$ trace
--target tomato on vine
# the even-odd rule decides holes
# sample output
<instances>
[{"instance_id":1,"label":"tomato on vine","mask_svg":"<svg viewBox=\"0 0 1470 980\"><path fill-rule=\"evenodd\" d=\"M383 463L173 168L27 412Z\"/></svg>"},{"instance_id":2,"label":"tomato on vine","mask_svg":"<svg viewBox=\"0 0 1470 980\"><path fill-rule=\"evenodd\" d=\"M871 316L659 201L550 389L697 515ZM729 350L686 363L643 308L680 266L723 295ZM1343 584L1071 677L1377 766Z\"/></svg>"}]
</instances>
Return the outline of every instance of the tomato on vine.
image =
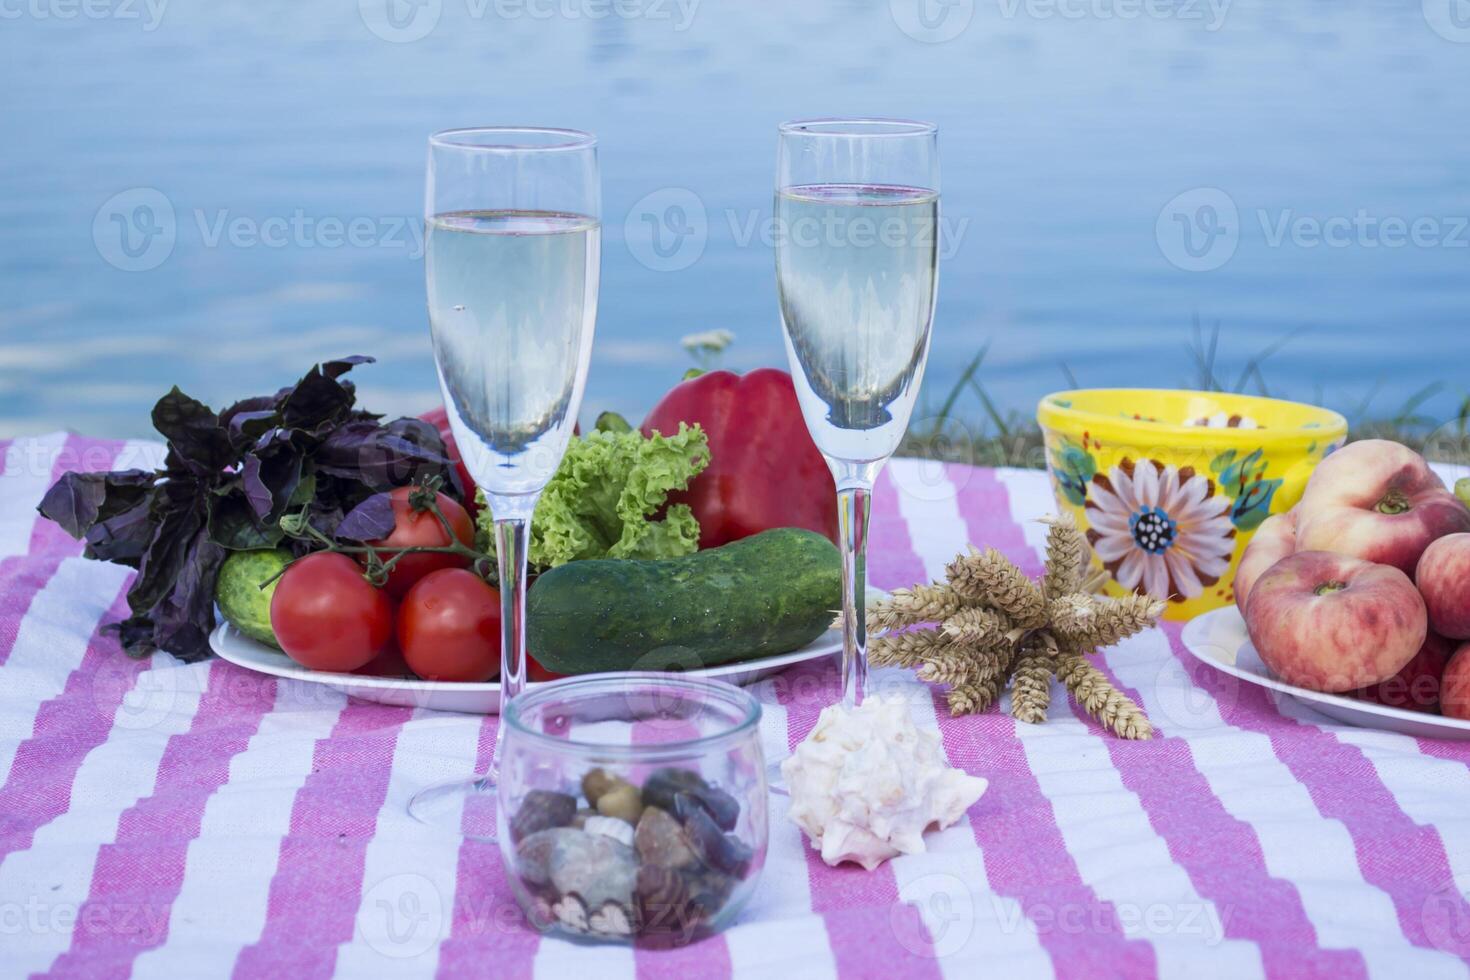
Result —
<instances>
[{"instance_id":1,"label":"tomato on vine","mask_svg":"<svg viewBox=\"0 0 1470 980\"><path fill-rule=\"evenodd\" d=\"M374 659L390 644L393 636L393 608L389 597L365 578L362 567L344 554L319 551L297 560L286 569L275 588L270 610L271 627L281 648L294 660L308 669L337 672L354 671Z\"/></svg>"},{"instance_id":2,"label":"tomato on vine","mask_svg":"<svg viewBox=\"0 0 1470 980\"><path fill-rule=\"evenodd\" d=\"M385 538L367 542L369 546L389 552L384 559L391 558L392 549L419 547L447 547L452 543L443 523L427 505L432 500L460 543L467 547L474 547L474 525L466 509L444 493L435 493L420 487L400 487L391 491L390 496L395 522L392 532ZM465 555L443 552L406 553L393 562L385 588L391 597L401 600L418 581L436 570L467 567L472 561ZM358 559L366 562L366 555Z\"/></svg>"}]
</instances>

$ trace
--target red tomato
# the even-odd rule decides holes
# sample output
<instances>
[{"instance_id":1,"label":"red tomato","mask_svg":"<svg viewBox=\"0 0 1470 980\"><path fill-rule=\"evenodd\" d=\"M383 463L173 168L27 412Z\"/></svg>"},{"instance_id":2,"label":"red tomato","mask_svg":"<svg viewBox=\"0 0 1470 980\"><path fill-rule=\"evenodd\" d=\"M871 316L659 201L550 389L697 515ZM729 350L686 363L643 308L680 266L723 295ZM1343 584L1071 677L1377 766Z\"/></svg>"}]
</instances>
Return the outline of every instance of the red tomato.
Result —
<instances>
[{"instance_id":1,"label":"red tomato","mask_svg":"<svg viewBox=\"0 0 1470 980\"><path fill-rule=\"evenodd\" d=\"M559 679L570 675L555 673L545 668L532 656L528 654L526 672L528 680L532 682L542 682Z\"/></svg>"},{"instance_id":2,"label":"red tomato","mask_svg":"<svg viewBox=\"0 0 1470 980\"><path fill-rule=\"evenodd\" d=\"M398 642L408 666L421 677L431 680L483 682L494 678L499 673L501 608L499 593L468 569L445 569L429 573L410 589L399 610L397 626Z\"/></svg>"},{"instance_id":3,"label":"red tomato","mask_svg":"<svg viewBox=\"0 0 1470 980\"><path fill-rule=\"evenodd\" d=\"M449 539L437 517L429 510L415 511L409 503L409 496L416 488L400 487L390 492L395 519L395 529L385 538L368 543L376 548L441 547L449 544ZM386 591L395 599L402 599L413 585L430 573L441 569L466 567L471 560L463 556L447 553L422 553L405 555L395 563L385 586ZM446 494L440 493L436 497L437 505L462 543L471 547L474 542L474 528L472 520L464 508ZM381 555L386 562L392 555Z\"/></svg>"},{"instance_id":4,"label":"red tomato","mask_svg":"<svg viewBox=\"0 0 1470 980\"><path fill-rule=\"evenodd\" d=\"M271 601L271 626L283 650L298 663L310 669L337 672L354 671L372 660L390 644L393 634L393 607L387 595L367 582L359 565L343 553L321 552L306 556L290 566L279 581Z\"/></svg>"}]
</instances>

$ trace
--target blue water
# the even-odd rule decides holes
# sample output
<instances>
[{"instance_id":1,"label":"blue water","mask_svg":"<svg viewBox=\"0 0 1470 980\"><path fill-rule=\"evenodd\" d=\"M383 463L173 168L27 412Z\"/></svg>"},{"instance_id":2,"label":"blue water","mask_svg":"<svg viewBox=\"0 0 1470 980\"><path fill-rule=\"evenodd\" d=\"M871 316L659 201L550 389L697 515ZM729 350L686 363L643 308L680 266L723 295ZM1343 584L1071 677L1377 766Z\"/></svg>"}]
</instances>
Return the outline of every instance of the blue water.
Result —
<instances>
[{"instance_id":1,"label":"blue water","mask_svg":"<svg viewBox=\"0 0 1470 980\"><path fill-rule=\"evenodd\" d=\"M602 306L584 417L609 407L637 417L689 364L680 336L722 326L738 334L726 365L782 364L771 254L758 227L770 211L776 123L790 117L839 114L902 115L940 124L947 248L925 398L935 404L977 348L991 345L980 379L1002 407L1029 411L1038 395L1068 385L1193 384L1192 321L1220 325L1220 379L1232 385L1253 355L1298 330L1261 371L1273 392L1387 413L1430 381L1448 386L1426 406L1444 417L1470 387L1470 110L1470 1L1289 2L1162 0L851 0L823 3L744 0L315 0L311 3L153 0L0 0L0 435L65 426L96 434L142 434L151 402L172 383L210 401L274 389L319 357L364 351L381 359L358 374L366 403L383 412L418 411L436 400L424 309L419 227L426 134L455 124L530 123L588 128L601 136L605 225Z\"/></svg>"}]
</instances>

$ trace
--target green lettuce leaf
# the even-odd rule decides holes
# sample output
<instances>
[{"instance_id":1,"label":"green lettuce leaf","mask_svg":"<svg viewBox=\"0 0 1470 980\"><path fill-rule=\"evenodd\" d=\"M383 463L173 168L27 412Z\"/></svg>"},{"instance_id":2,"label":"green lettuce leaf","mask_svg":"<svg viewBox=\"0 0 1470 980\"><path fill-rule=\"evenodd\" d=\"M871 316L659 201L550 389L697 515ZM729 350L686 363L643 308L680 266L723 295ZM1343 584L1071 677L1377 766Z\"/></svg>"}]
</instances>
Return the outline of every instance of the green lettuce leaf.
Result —
<instances>
[{"instance_id":1,"label":"green lettuce leaf","mask_svg":"<svg viewBox=\"0 0 1470 980\"><path fill-rule=\"evenodd\" d=\"M578 560L601 558L651 559L683 556L697 551L700 528L688 506L666 502L669 492L682 489L709 464L708 438L699 426L681 425L677 435L644 437L637 431L596 431L572 440L557 472L542 493L534 514L528 559L534 567L547 568ZM493 538L493 519L488 506L482 508L478 519L482 530Z\"/></svg>"}]
</instances>

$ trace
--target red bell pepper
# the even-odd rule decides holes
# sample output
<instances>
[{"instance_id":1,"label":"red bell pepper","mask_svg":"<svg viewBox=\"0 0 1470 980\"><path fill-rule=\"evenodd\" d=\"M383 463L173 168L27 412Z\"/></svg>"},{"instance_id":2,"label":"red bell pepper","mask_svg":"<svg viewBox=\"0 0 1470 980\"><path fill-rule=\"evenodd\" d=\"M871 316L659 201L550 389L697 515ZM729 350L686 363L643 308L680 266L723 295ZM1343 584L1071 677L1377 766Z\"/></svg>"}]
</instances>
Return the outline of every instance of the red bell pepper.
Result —
<instances>
[{"instance_id":1,"label":"red bell pepper","mask_svg":"<svg viewBox=\"0 0 1470 980\"><path fill-rule=\"evenodd\" d=\"M688 503L701 526L700 549L714 547L773 528L798 527L816 531L837 542L838 528L835 484L826 463L807 431L790 374L779 370L761 367L742 376L723 370L708 372L681 383L668 392L643 422L642 432L676 433L680 422L701 425L708 436L711 462L684 492L670 495L670 501Z\"/></svg>"}]
</instances>

